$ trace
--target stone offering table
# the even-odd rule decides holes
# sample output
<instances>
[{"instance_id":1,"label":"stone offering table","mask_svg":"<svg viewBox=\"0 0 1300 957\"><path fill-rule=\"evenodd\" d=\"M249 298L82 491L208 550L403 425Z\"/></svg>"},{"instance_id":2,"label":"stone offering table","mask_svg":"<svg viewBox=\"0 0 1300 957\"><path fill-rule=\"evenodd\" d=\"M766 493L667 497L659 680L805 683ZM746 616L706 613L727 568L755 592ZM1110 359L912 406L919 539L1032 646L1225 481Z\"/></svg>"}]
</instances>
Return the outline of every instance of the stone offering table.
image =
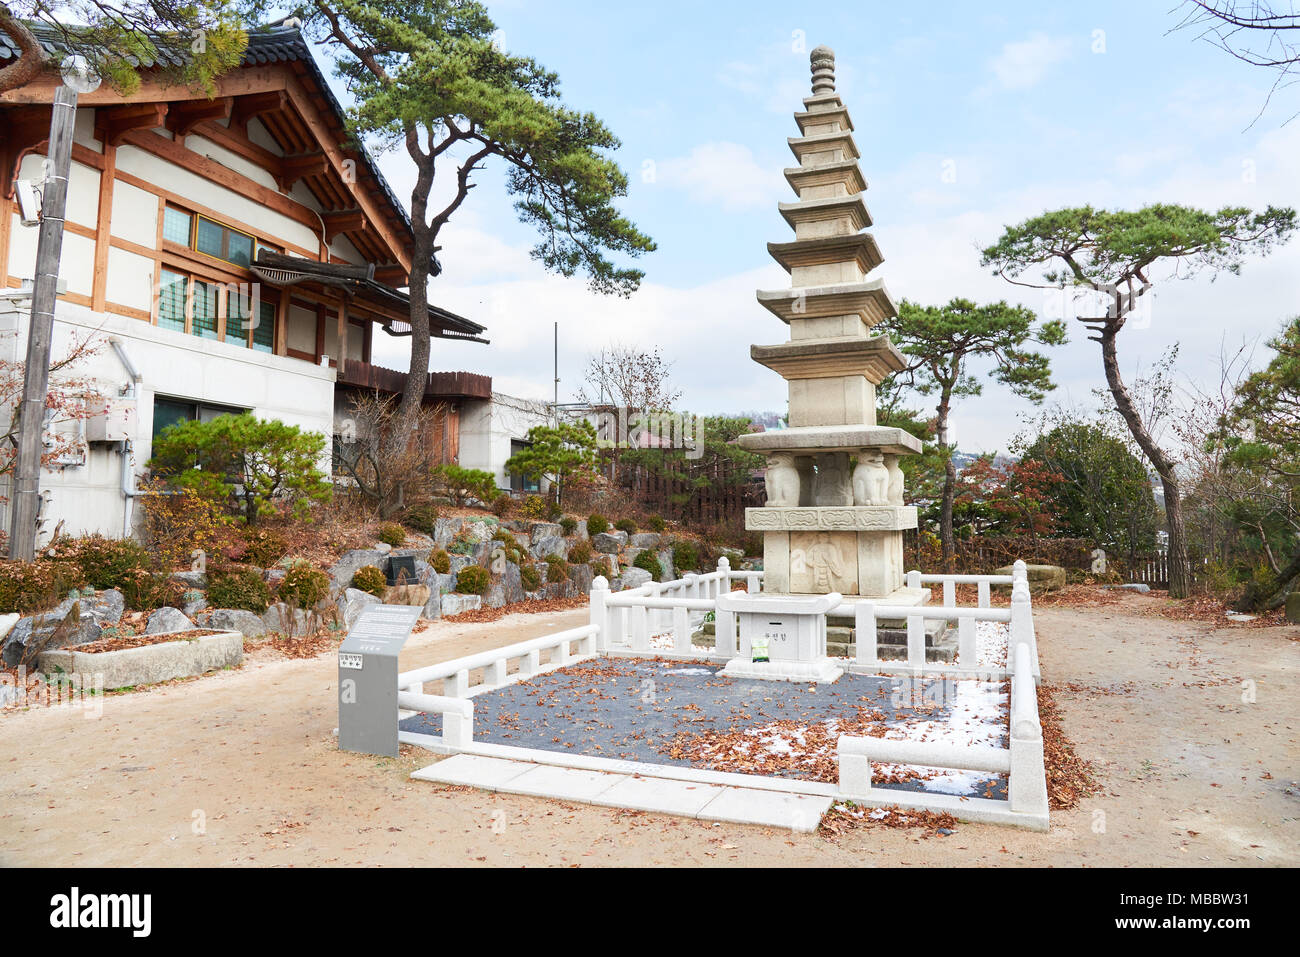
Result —
<instances>
[{"instance_id":1,"label":"stone offering table","mask_svg":"<svg viewBox=\"0 0 1300 957\"><path fill-rule=\"evenodd\" d=\"M739 627L740 643L739 654L727 663L721 674L732 677L805 682L830 683L841 677L845 670L827 657L826 634L826 613L841 603L842 595L833 592L816 596L784 596L732 592L718 595L718 611L735 613ZM766 641L767 661L754 661L755 640Z\"/></svg>"},{"instance_id":2,"label":"stone offering table","mask_svg":"<svg viewBox=\"0 0 1300 957\"><path fill-rule=\"evenodd\" d=\"M746 510L746 529L764 533L764 591L781 594L838 592L903 605L924 604L929 590L905 588L902 531L917 527L916 507L904 505L900 456L921 452L921 441L904 430L876 425L876 388L887 375L904 369L904 358L885 335L871 335L871 328L898 312L882 281L866 277L883 260L873 236L859 231L872 224L861 194L865 189L848 112L834 90L834 55L827 47L817 47L811 54L813 93L794 116L802 135L787 141L800 165L784 172L799 201L779 204L781 214L796 233L794 242L768 244L769 253L791 274L791 289L757 292L759 302L789 325L789 342L751 347L751 358L783 376L789 387L789 428L740 437L743 447L767 455L766 506Z\"/></svg>"}]
</instances>

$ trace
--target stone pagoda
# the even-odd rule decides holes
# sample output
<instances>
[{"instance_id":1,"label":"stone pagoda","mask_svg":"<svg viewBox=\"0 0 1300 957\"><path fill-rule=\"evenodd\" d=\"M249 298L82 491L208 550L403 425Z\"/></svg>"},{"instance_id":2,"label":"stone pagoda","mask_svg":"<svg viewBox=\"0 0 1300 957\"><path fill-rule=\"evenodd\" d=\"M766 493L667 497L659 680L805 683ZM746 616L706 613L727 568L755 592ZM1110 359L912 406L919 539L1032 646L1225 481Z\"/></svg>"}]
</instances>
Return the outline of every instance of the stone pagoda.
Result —
<instances>
[{"instance_id":1,"label":"stone pagoda","mask_svg":"<svg viewBox=\"0 0 1300 957\"><path fill-rule=\"evenodd\" d=\"M876 426L876 388L886 375L904 368L903 358L887 336L870 334L873 327L897 311L881 279L866 278L883 260L872 234L861 231L873 223L861 196L867 185L858 166L859 155L848 111L835 91L833 51L821 45L811 52L812 94L794 116L802 135L787 140L799 164L784 171L798 201L779 204L779 212L796 233L793 242L768 243L768 251L790 274L792 288L757 292L759 302L789 326L789 342L751 346L751 358L781 375L789 385L788 428L743 436L740 444L767 457L766 507L746 509L746 529L764 533L764 591L779 594L821 594L833 592L907 605L924 603L926 591L904 587L902 530L917 527L916 507L904 505L900 456L921 451L921 441L901 429Z\"/></svg>"}]
</instances>

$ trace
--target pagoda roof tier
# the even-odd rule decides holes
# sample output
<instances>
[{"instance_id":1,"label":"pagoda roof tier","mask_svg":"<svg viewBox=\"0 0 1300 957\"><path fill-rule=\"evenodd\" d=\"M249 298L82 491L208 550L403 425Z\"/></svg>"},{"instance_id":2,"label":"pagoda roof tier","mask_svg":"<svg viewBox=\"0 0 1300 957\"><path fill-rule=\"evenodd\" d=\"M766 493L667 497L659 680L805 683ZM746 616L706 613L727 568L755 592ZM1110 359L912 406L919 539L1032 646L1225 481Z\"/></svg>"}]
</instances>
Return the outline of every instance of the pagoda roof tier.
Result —
<instances>
[{"instance_id":1,"label":"pagoda roof tier","mask_svg":"<svg viewBox=\"0 0 1300 957\"><path fill-rule=\"evenodd\" d=\"M906 363L904 357L886 335L860 336L802 339L774 345L751 345L751 359L776 372L787 380L831 378L861 375L877 386L887 375L904 370Z\"/></svg>"},{"instance_id":2,"label":"pagoda roof tier","mask_svg":"<svg viewBox=\"0 0 1300 957\"><path fill-rule=\"evenodd\" d=\"M865 276L883 261L883 257L873 236L864 232L855 234L798 240L784 243L768 243L767 248L771 256L788 272L797 267L805 267L848 262L854 262Z\"/></svg>"},{"instance_id":3,"label":"pagoda roof tier","mask_svg":"<svg viewBox=\"0 0 1300 957\"><path fill-rule=\"evenodd\" d=\"M857 314L869 328L886 319L897 315L897 308L881 279L869 281L777 290L758 290L757 297L759 303L787 323L794 320L840 316Z\"/></svg>"},{"instance_id":4,"label":"pagoda roof tier","mask_svg":"<svg viewBox=\"0 0 1300 957\"><path fill-rule=\"evenodd\" d=\"M829 91L812 95L802 100L806 111L816 113L829 113L836 109L843 109L843 104L839 94L833 91Z\"/></svg>"},{"instance_id":5,"label":"pagoda roof tier","mask_svg":"<svg viewBox=\"0 0 1300 957\"><path fill-rule=\"evenodd\" d=\"M860 159L861 154L851 133L846 130L832 132L787 138L788 146L801 164L806 154L825 152L836 149L841 149L844 158Z\"/></svg>"},{"instance_id":6,"label":"pagoda roof tier","mask_svg":"<svg viewBox=\"0 0 1300 957\"><path fill-rule=\"evenodd\" d=\"M800 224L847 219L850 231L854 233L873 224L870 215L860 193L849 196L803 200L787 203L778 203L779 212L791 227L795 228Z\"/></svg>"},{"instance_id":7,"label":"pagoda roof tier","mask_svg":"<svg viewBox=\"0 0 1300 957\"><path fill-rule=\"evenodd\" d=\"M797 194L804 188L840 184L845 185L849 194L860 193L868 187L855 159L814 166L788 168L783 171L787 181Z\"/></svg>"},{"instance_id":8,"label":"pagoda roof tier","mask_svg":"<svg viewBox=\"0 0 1300 957\"><path fill-rule=\"evenodd\" d=\"M814 112L806 111L795 112L794 117L801 131L805 133L810 126L821 125L833 120L838 120L841 129L850 131L854 129L849 113L846 107L841 106L833 109Z\"/></svg>"},{"instance_id":9,"label":"pagoda roof tier","mask_svg":"<svg viewBox=\"0 0 1300 957\"><path fill-rule=\"evenodd\" d=\"M877 449L888 454L919 454L922 449L922 441L900 428L868 425L830 425L792 428L745 434L738 438L738 444L747 450L761 453L784 452L799 454L815 454L821 452L852 451L860 449Z\"/></svg>"}]
</instances>

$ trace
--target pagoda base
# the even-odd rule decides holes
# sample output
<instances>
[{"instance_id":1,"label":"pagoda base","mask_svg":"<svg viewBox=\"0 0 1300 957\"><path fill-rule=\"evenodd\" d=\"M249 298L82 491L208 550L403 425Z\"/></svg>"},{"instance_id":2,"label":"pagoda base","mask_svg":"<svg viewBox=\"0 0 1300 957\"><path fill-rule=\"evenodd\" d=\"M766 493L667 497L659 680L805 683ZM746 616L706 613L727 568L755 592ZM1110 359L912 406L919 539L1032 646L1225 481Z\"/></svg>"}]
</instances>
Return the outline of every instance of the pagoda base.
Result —
<instances>
[{"instance_id":1,"label":"pagoda base","mask_svg":"<svg viewBox=\"0 0 1300 957\"><path fill-rule=\"evenodd\" d=\"M764 590L774 594L822 594L837 592L847 597L888 596L904 586L902 530L856 531L814 529L800 531L770 530L764 532Z\"/></svg>"}]
</instances>

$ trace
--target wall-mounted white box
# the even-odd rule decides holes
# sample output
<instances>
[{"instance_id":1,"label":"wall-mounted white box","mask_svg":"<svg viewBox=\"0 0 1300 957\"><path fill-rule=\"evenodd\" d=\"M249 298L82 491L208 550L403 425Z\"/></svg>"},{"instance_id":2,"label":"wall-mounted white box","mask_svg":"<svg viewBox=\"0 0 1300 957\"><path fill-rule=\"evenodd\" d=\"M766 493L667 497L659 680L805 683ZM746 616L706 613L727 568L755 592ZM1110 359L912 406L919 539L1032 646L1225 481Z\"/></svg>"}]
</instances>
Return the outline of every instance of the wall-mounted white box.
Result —
<instances>
[{"instance_id":1,"label":"wall-mounted white box","mask_svg":"<svg viewBox=\"0 0 1300 957\"><path fill-rule=\"evenodd\" d=\"M132 441L136 438L137 404L135 399L117 397L105 400L106 406L104 411L87 419L86 424L86 438L88 442L111 442Z\"/></svg>"}]
</instances>

